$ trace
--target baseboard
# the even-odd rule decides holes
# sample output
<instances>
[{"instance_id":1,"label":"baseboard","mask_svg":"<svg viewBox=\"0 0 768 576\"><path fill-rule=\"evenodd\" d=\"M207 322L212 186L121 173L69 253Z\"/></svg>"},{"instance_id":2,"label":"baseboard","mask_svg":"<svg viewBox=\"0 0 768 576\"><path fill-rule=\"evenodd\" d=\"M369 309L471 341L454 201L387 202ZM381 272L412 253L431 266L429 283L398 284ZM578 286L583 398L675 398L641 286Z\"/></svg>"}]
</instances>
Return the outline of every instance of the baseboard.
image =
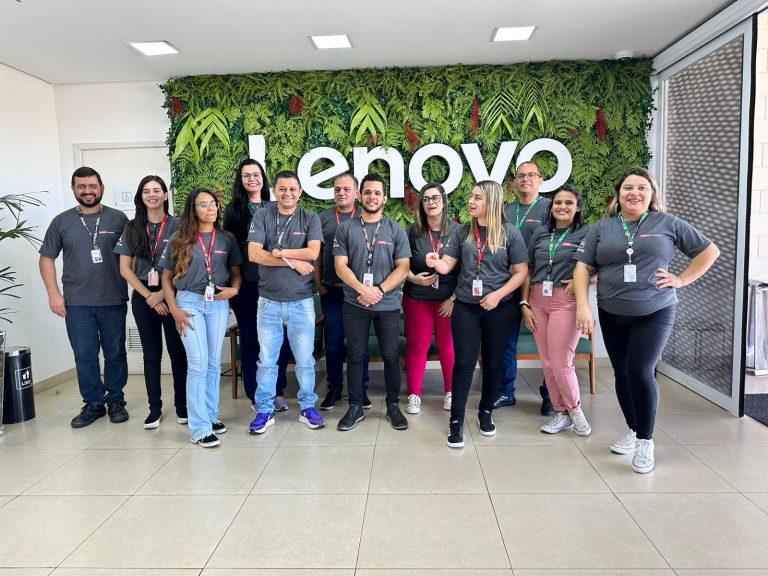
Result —
<instances>
[{"instance_id":1,"label":"baseboard","mask_svg":"<svg viewBox=\"0 0 768 576\"><path fill-rule=\"evenodd\" d=\"M42 380L36 381L34 383L35 394L41 393L56 387L76 377L76 370L74 367L70 369Z\"/></svg>"}]
</instances>

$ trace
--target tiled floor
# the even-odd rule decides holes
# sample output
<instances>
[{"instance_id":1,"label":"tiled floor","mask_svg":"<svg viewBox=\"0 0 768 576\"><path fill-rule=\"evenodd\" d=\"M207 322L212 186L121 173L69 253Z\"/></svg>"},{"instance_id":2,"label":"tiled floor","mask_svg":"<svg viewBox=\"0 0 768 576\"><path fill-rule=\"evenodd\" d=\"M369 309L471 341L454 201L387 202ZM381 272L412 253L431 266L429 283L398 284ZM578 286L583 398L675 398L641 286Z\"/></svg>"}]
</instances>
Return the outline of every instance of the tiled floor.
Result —
<instances>
[{"instance_id":1,"label":"tiled floor","mask_svg":"<svg viewBox=\"0 0 768 576\"><path fill-rule=\"evenodd\" d=\"M480 437L471 411L464 450L446 448L447 413L442 410L439 371L428 371L423 413L410 417L408 431L394 431L383 417L382 372L372 372L374 407L356 429L342 434L334 428L345 406L326 414L329 427L312 432L296 421L296 402L264 436L250 437L245 431L252 414L246 399L233 400L222 390L221 417L229 426L219 449L205 450L188 442L185 428L174 422L170 384L165 380L167 418L158 430L144 431L145 397L141 378L131 377L126 391L132 418L120 426L103 419L84 430L72 430L68 423L81 404L74 381L36 397L37 419L10 427L0 442L0 576L503 576L768 576L768 428L750 419L737 419L661 376L662 399L656 434L657 470L645 476L632 473L629 458L610 454L606 445L625 431L611 384L611 370L598 370L598 395L583 394L583 406L594 430L590 438L539 433L539 370L523 369L517 406L496 411L497 437Z\"/></svg>"}]
</instances>

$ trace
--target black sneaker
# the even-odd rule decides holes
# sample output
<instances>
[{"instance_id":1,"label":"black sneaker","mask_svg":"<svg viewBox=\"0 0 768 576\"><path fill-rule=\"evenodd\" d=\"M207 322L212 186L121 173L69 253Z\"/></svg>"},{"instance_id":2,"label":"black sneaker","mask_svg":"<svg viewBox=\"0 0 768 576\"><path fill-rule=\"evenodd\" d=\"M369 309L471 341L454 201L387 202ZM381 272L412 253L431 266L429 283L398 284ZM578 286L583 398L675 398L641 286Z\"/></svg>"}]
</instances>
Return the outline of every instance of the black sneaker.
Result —
<instances>
[{"instance_id":1,"label":"black sneaker","mask_svg":"<svg viewBox=\"0 0 768 576\"><path fill-rule=\"evenodd\" d=\"M145 420L143 425L144 429L155 429L159 427L162 416L161 412L158 410L151 410L149 414Z\"/></svg>"},{"instance_id":2,"label":"black sneaker","mask_svg":"<svg viewBox=\"0 0 768 576\"><path fill-rule=\"evenodd\" d=\"M212 433L198 440L196 443L205 448L212 448L220 445L220 441L217 436L213 433Z\"/></svg>"},{"instance_id":3,"label":"black sneaker","mask_svg":"<svg viewBox=\"0 0 768 576\"><path fill-rule=\"evenodd\" d=\"M364 410L368 410L372 408L372 403L367 394L367 392L364 392L363 395L362 407Z\"/></svg>"},{"instance_id":4,"label":"black sneaker","mask_svg":"<svg viewBox=\"0 0 768 576\"><path fill-rule=\"evenodd\" d=\"M329 390L325 398L320 405L320 409L325 411L329 411L331 410L342 401L341 395L334 391Z\"/></svg>"},{"instance_id":5,"label":"black sneaker","mask_svg":"<svg viewBox=\"0 0 768 576\"><path fill-rule=\"evenodd\" d=\"M224 423L219 420L216 420L212 421L212 427L213 431L215 434L219 434L226 433L227 429Z\"/></svg>"},{"instance_id":6,"label":"black sneaker","mask_svg":"<svg viewBox=\"0 0 768 576\"><path fill-rule=\"evenodd\" d=\"M505 395L500 395L498 399L494 403L494 408L498 408L502 407L513 406L516 404L516 398L514 394L509 396Z\"/></svg>"},{"instance_id":7,"label":"black sneaker","mask_svg":"<svg viewBox=\"0 0 768 576\"><path fill-rule=\"evenodd\" d=\"M447 441L447 445L452 448L464 448L463 429L463 420L456 420L451 420L449 424L449 433Z\"/></svg>"},{"instance_id":8,"label":"black sneaker","mask_svg":"<svg viewBox=\"0 0 768 576\"><path fill-rule=\"evenodd\" d=\"M339 422L337 426L337 430L342 431L348 431L355 427L356 424L365 418L362 406L357 404L351 404L346 413Z\"/></svg>"},{"instance_id":9,"label":"black sneaker","mask_svg":"<svg viewBox=\"0 0 768 576\"><path fill-rule=\"evenodd\" d=\"M117 403L109 404L107 411L109 415L110 422L115 423L121 423L127 421L129 418L129 414L125 408L124 404Z\"/></svg>"},{"instance_id":10,"label":"black sneaker","mask_svg":"<svg viewBox=\"0 0 768 576\"><path fill-rule=\"evenodd\" d=\"M72 428L82 428L88 426L106 414L106 410L104 406L100 404L85 404L82 408L80 414L73 418L71 422Z\"/></svg>"},{"instance_id":11,"label":"black sneaker","mask_svg":"<svg viewBox=\"0 0 768 576\"><path fill-rule=\"evenodd\" d=\"M492 418L492 415L490 411L482 410L478 412L478 423L480 434L486 436L494 436L496 433L496 428Z\"/></svg>"},{"instance_id":12,"label":"black sneaker","mask_svg":"<svg viewBox=\"0 0 768 576\"><path fill-rule=\"evenodd\" d=\"M555 415L555 411L552 404L551 400L549 396L543 396L542 403L540 411L542 416L546 416L550 417Z\"/></svg>"},{"instance_id":13,"label":"black sneaker","mask_svg":"<svg viewBox=\"0 0 768 576\"><path fill-rule=\"evenodd\" d=\"M390 421L392 427L397 430L404 430L408 428L408 424L397 403L391 403L387 405L386 419Z\"/></svg>"},{"instance_id":14,"label":"black sneaker","mask_svg":"<svg viewBox=\"0 0 768 576\"><path fill-rule=\"evenodd\" d=\"M176 407L176 418L178 423L183 425L188 423L188 414L186 406L182 407Z\"/></svg>"}]
</instances>

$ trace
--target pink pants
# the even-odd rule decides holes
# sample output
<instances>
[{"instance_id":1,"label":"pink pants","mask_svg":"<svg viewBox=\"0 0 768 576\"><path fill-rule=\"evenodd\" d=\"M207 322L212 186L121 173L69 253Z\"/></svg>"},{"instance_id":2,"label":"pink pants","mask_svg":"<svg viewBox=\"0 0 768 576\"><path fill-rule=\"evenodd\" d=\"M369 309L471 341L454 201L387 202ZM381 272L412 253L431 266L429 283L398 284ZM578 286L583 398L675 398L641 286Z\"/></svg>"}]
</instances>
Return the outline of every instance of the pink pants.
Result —
<instances>
[{"instance_id":1,"label":"pink pants","mask_svg":"<svg viewBox=\"0 0 768 576\"><path fill-rule=\"evenodd\" d=\"M450 392L452 388L452 374L454 362L454 353L451 326L451 317L443 317L438 313L443 302L436 302L418 301L404 294L403 299L405 330L407 346L405 360L407 381L410 394L421 395L428 351L431 345L433 329L435 333L441 367L443 375L445 392Z\"/></svg>"},{"instance_id":2,"label":"pink pants","mask_svg":"<svg viewBox=\"0 0 768 576\"><path fill-rule=\"evenodd\" d=\"M541 283L531 285L529 300L536 323L534 336L541 360L547 388L550 394L553 407L558 413L575 411L580 405L580 396L578 382L573 362L579 337L575 322L576 314L575 296L566 294L563 287L554 287L552 297L543 296Z\"/></svg>"}]
</instances>

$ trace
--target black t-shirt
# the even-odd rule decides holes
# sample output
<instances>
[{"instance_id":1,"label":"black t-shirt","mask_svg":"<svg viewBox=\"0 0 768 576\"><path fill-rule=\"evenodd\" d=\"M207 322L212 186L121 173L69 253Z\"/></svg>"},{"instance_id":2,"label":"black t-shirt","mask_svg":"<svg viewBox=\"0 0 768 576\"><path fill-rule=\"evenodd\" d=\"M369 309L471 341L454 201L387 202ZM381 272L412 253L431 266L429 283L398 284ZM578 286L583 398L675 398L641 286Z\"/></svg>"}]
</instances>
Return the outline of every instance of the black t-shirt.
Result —
<instances>
[{"instance_id":1,"label":"black t-shirt","mask_svg":"<svg viewBox=\"0 0 768 576\"><path fill-rule=\"evenodd\" d=\"M449 222L448 230L444 237L441 231L432 231L432 239L428 232L422 236L418 235L414 226L409 227L407 234L412 255L410 263L411 272L415 275L422 272L435 273L434 269L427 267L425 259L427 253L436 251L432 244L433 240L440 256L444 253L443 246L447 241L451 233L458 225ZM436 289L431 286L422 286L406 281L403 290L404 294L416 300L425 301L444 301L453 295L458 281L459 268L458 264L448 275L439 275L438 288Z\"/></svg>"}]
</instances>

